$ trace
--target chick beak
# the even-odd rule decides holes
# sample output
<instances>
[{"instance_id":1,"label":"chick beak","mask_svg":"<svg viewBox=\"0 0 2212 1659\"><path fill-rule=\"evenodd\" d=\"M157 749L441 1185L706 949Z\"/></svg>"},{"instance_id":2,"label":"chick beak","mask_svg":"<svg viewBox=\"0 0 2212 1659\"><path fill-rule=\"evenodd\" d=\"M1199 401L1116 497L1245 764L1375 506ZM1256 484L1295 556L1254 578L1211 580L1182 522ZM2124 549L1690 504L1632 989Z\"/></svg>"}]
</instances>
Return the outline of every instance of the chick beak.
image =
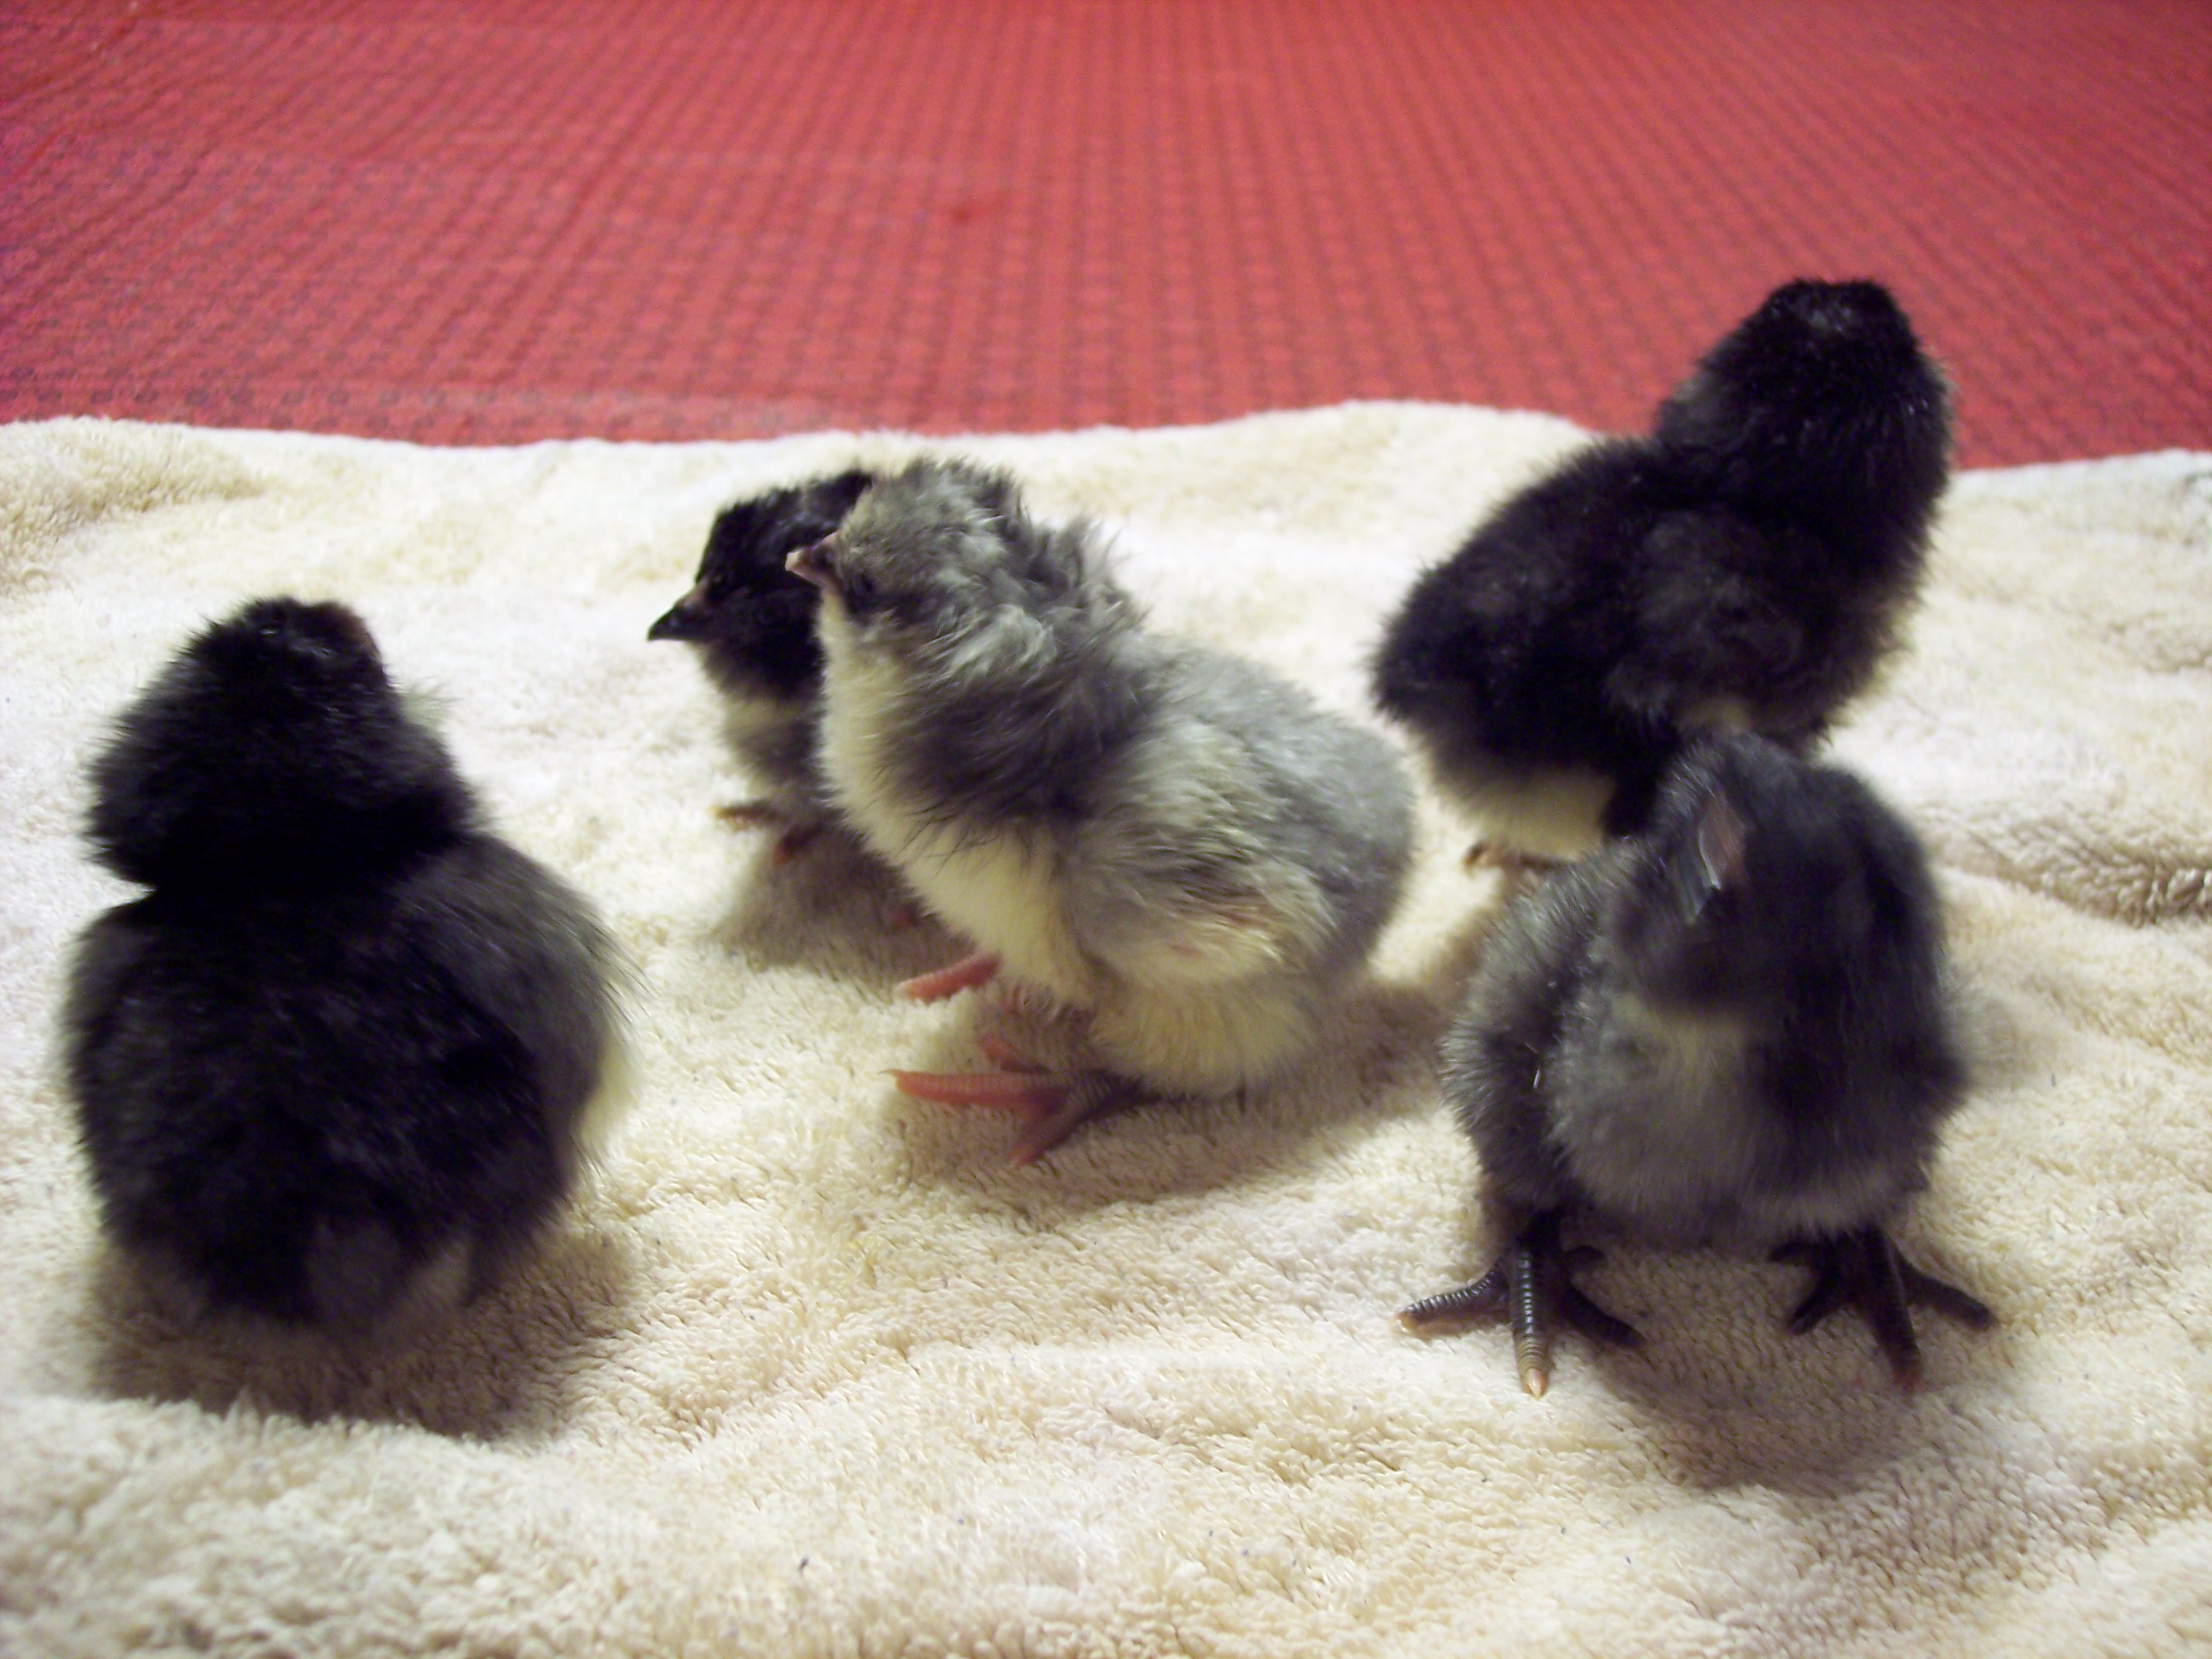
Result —
<instances>
[{"instance_id":1,"label":"chick beak","mask_svg":"<svg viewBox=\"0 0 2212 1659\"><path fill-rule=\"evenodd\" d=\"M647 637L649 641L688 641L703 639L711 611L705 582L702 581L650 626Z\"/></svg>"},{"instance_id":2,"label":"chick beak","mask_svg":"<svg viewBox=\"0 0 2212 1659\"><path fill-rule=\"evenodd\" d=\"M824 538L794 550L787 558L787 570L826 592L836 592L835 580L827 556L831 538Z\"/></svg>"}]
</instances>

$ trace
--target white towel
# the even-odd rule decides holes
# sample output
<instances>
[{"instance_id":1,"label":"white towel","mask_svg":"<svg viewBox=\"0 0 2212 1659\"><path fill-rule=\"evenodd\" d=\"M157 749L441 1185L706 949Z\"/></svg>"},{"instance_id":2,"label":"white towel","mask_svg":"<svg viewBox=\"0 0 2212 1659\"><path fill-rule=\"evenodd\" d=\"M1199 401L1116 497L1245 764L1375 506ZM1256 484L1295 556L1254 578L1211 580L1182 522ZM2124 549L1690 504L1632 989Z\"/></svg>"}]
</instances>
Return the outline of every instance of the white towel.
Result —
<instances>
[{"instance_id":1,"label":"white towel","mask_svg":"<svg viewBox=\"0 0 2212 1659\"><path fill-rule=\"evenodd\" d=\"M890 927L896 896L826 843L781 867L710 809L747 796L690 652L643 636L689 581L715 508L746 491L920 441L829 434L761 443L436 450L338 439L65 420L0 428L0 1627L6 1652L1009 1655L2205 1653L2212 1633L2212 457L2179 453L1961 476L1949 495L1911 643L1835 746L1920 827L1938 864L1982 1073L1899 1238L1919 1261L1989 1300L2003 1322L1985 1336L1923 1316L1928 1386L1901 1395L1860 1322L1784 1334L1805 1275L1764 1262L1617 1244L1587 1284L1646 1336L1632 1354L1565 1340L1547 1395L1523 1395L1499 1328L1417 1337L1394 1311L1486 1265L1479 1165L1437 1097L1430 1052L1500 896L1457 862L1470 829L1425 794L1419 866L1372 974L1300 1076L1249 1102L1155 1104L1089 1128L1034 1169L1009 1168L1006 1120L898 1097L887 1069L977 1065L976 1032L1021 1027L976 996L923 1007L891 988L962 948L934 926ZM104 1251L54 1059L53 1008L71 935L128 891L82 855L83 770L113 710L195 629L252 596L286 592L356 605L399 680L441 695L449 742L504 833L596 898L636 963L640 1097L617 1142L538 1259L440 1333L366 1354L167 1323ZM1556 419L1442 406L1364 404L1193 429L933 441L1013 466L1042 514L1097 515L1156 620L1272 663L1364 720L1364 657L1415 571L1581 433Z\"/></svg>"}]
</instances>

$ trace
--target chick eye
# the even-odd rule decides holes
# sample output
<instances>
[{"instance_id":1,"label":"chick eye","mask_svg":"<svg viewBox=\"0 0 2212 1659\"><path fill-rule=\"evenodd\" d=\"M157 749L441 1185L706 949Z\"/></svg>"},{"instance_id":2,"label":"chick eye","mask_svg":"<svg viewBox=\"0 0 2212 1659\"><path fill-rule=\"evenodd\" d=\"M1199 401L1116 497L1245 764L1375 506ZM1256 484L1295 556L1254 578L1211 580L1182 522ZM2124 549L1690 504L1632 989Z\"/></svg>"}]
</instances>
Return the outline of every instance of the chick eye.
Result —
<instances>
[{"instance_id":1,"label":"chick eye","mask_svg":"<svg viewBox=\"0 0 2212 1659\"><path fill-rule=\"evenodd\" d=\"M876 589L872 579L864 573L856 572L842 575L842 585L845 599L850 608L863 609L872 605L875 598Z\"/></svg>"}]
</instances>

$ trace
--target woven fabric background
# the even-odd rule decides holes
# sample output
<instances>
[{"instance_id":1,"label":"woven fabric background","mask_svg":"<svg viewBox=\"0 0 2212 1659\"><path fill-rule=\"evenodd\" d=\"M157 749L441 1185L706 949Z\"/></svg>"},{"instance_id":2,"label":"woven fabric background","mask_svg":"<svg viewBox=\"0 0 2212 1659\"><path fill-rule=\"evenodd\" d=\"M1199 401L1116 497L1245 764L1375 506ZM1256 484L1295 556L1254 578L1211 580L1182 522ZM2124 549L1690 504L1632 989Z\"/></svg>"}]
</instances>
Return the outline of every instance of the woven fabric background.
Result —
<instances>
[{"instance_id":1,"label":"woven fabric background","mask_svg":"<svg viewBox=\"0 0 2212 1659\"><path fill-rule=\"evenodd\" d=\"M1698 351L1788 276L1874 274L1892 283L1960 385L1960 461L1979 466L2212 443L2212 13L2201 0L2009 0L2003 7L1895 0L8 0L0 5L0 419L88 413L483 444L574 435L672 440L878 425L939 432L1184 422L1372 396L1545 409L1598 427L1636 428Z\"/></svg>"}]
</instances>

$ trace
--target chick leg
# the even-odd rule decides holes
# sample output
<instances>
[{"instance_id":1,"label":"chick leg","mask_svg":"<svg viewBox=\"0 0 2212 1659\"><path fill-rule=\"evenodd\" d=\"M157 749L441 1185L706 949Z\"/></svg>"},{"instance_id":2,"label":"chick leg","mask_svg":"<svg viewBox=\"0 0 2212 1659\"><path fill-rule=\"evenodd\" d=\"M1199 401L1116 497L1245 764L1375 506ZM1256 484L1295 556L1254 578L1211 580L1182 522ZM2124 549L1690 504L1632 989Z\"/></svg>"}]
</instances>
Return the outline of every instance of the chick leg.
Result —
<instances>
[{"instance_id":1,"label":"chick leg","mask_svg":"<svg viewBox=\"0 0 2212 1659\"><path fill-rule=\"evenodd\" d=\"M997 1072L961 1074L893 1072L894 1086L911 1097L952 1104L993 1106L1015 1113L1025 1125L1010 1156L1015 1164L1028 1165L1067 1139L1083 1122L1138 1103L1144 1097L1134 1084L1109 1073L1092 1069L1049 1073L998 1038L985 1037L981 1042L987 1054L1000 1068Z\"/></svg>"},{"instance_id":2,"label":"chick leg","mask_svg":"<svg viewBox=\"0 0 2212 1659\"><path fill-rule=\"evenodd\" d=\"M1560 1213L1557 1209L1540 1212L1522 1229L1492 1269L1473 1284L1419 1301L1401 1311L1401 1319L1416 1330L1443 1321L1480 1316L1504 1307L1508 1312L1518 1370L1526 1392L1540 1397L1547 1388L1553 1325L1562 1322L1606 1346L1634 1346L1641 1340L1635 1329L1589 1300L1569 1279L1571 1269L1601 1259L1601 1253L1585 1246L1565 1250L1559 1241Z\"/></svg>"},{"instance_id":3,"label":"chick leg","mask_svg":"<svg viewBox=\"0 0 2212 1659\"><path fill-rule=\"evenodd\" d=\"M1787 1328L1795 1334L1806 1334L1840 1306L1851 1305L1867 1319L1900 1388L1917 1388L1921 1377L1921 1356L1908 1310L1910 1304L1926 1305L1972 1329L1990 1329L1996 1322L1990 1308L1962 1290L1920 1271L1903 1257L1877 1225L1847 1236L1787 1243L1776 1251L1773 1258L1813 1267L1817 1274L1812 1289L1790 1318Z\"/></svg>"}]
</instances>

